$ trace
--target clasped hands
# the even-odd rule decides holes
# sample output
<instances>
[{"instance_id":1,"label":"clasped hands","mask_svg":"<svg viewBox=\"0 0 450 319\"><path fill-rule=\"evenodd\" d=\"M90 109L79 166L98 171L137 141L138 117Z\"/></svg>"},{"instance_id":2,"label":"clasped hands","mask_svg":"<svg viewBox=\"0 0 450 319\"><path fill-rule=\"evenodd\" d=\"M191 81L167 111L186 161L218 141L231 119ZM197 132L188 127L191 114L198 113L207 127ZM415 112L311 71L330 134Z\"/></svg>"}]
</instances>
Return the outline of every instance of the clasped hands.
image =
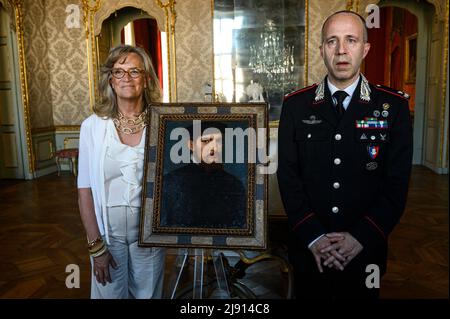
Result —
<instances>
[{"instance_id":1,"label":"clasped hands","mask_svg":"<svg viewBox=\"0 0 450 319\"><path fill-rule=\"evenodd\" d=\"M362 251L363 247L349 232L335 232L326 234L320 238L309 248L314 256L318 268L321 273L324 271L322 265L341 270L342 271L350 262L350 261Z\"/></svg>"}]
</instances>

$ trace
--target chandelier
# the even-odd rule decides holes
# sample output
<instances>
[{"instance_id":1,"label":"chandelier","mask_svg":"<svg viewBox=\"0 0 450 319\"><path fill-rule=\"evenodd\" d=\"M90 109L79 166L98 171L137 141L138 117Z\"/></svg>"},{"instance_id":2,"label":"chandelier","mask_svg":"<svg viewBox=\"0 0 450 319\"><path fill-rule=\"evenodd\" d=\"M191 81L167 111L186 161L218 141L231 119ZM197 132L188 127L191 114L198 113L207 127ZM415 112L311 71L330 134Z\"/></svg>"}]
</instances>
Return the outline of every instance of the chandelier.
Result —
<instances>
[{"instance_id":1,"label":"chandelier","mask_svg":"<svg viewBox=\"0 0 450 319\"><path fill-rule=\"evenodd\" d=\"M274 20L267 20L261 33L257 37L255 41L249 48L250 53L249 62L249 66L257 76L261 82L268 91L277 92L283 94L286 89L290 89L297 86L294 69L294 46L285 42L283 29L275 25Z\"/></svg>"}]
</instances>

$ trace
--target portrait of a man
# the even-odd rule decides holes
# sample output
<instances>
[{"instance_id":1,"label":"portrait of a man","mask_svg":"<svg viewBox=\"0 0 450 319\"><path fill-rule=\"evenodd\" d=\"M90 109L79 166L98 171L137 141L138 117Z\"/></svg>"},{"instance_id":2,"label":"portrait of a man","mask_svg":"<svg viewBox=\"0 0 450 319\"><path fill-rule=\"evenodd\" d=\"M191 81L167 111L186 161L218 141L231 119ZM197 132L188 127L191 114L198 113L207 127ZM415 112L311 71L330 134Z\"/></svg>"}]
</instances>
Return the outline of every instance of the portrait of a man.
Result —
<instances>
[{"instance_id":1,"label":"portrait of a man","mask_svg":"<svg viewBox=\"0 0 450 319\"><path fill-rule=\"evenodd\" d=\"M201 134L196 137L193 131L192 120L186 128L189 133L189 139L187 143L190 153L190 160L188 164L166 165L174 168L166 173L166 168L162 180L162 194L160 210L160 227L214 229L245 229L247 225L246 217L247 201L247 188L241 180L232 173L234 164L224 163L224 144L226 123L219 121L201 121Z\"/></svg>"}]
</instances>

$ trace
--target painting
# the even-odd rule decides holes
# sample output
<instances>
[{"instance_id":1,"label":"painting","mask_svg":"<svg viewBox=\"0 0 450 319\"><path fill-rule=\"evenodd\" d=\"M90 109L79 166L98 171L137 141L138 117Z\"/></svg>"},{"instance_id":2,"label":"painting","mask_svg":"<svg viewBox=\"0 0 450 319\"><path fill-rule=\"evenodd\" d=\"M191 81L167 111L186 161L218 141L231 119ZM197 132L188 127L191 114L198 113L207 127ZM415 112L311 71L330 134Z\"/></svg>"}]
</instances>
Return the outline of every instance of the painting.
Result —
<instances>
[{"instance_id":1,"label":"painting","mask_svg":"<svg viewBox=\"0 0 450 319\"><path fill-rule=\"evenodd\" d=\"M146 134L146 141L139 246L152 246L242 249L264 249L266 245L267 201L267 174L263 173L267 162L267 103L201 103L197 104L179 103L152 104L148 113L149 128Z\"/></svg>"},{"instance_id":2,"label":"painting","mask_svg":"<svg viewBox=\"0 0 450 319\"><path fill-rule=\"evenodd\" d=\"M416 73L417 51L417 33L410 36L406 37L405 50L405 84L414 84L416 81Z\"/></svg>"}]
</instances>

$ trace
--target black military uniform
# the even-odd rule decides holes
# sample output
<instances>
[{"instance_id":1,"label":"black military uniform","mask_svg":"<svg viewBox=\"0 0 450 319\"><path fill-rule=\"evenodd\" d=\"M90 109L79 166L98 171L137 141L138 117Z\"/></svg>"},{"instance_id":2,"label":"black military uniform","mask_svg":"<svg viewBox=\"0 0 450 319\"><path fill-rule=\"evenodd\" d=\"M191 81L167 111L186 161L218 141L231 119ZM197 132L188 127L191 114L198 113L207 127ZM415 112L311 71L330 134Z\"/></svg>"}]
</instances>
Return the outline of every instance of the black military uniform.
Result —
<instances>
[{"instance_id":1,"label":"black military uniform","mask_svg":"<svg viewBox=\"0 0 450 319\"><path fill-rule=\"evenodd\" d=\"M164 176L163 184L165 191L162 198L161 209L161 226L176 227L194 227L223 229L244 229L247 227L246 218L246 212L247 202L245 189L243 183L235 176L227 172L223 168L211 169L209 168L214 165L204 163L200 164L190 163L169 173Z\"/></svg>"},{"instance_id":2,"label":"black military uniform","mask_svg":"<svg viewBox=\"0 0 450 319\"><path fill-rule=\"evenodd\" d=\"M382 274L386 271L387 251L387 238L404 211L412 162L412 129L408 105L407 94L382 86L369 84L362 74L349 105L342 118L338 120L326 78L322 82L287 95L284 101L279 127L277 175L282 199L291 229L289 255L295 270L297 280L296 285L298 296L327 297L345 294L349 297L364 297L365 292L373 295L375 289L368 290L365 285L366 265L377 264ZM363 250L341 271L327 268L324 274L320 274L308 245L323 233L347 231L363 245Z\"/></svg>"}]
</instances>

